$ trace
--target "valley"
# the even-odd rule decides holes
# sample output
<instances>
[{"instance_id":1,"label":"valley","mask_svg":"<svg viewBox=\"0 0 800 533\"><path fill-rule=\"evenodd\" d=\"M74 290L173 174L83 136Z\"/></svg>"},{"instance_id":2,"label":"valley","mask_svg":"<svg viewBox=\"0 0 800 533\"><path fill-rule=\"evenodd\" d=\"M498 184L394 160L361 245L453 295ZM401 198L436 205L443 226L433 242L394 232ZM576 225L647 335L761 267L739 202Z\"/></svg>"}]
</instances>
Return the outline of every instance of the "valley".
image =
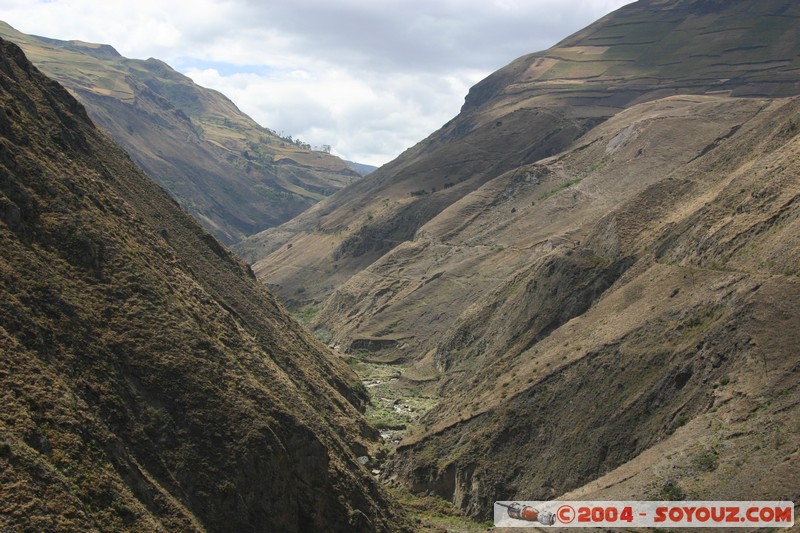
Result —
<instances>
[{"instance_id":1,"label":"valley","mask_svg":"<svg viewBox=\"0 0 800 533\"><path fill-rule=\"evenodd\" d=\"M798 189L792 172L776 175L773 168L791 168L795 141L760 159L766 145L779 146L799 109L795 100L776 101L683 97L634 106L575 143L580 148L538 163L535 169L502 178L457 203L423 227L415 241L399 247L339 289L310 325L332 331L332 341L376 350L351 349L355 369L368 384L383 380L372 392L380 407L395 401L393 388L409 374L427 380L424 390L439 402L411 426L388 463L386 475L398 477L417 493L431 491L477 517L511 481L524 493L551 499L571 490L597 497L660 499L663 487L679 487L696 500L741 486L721 479L716 468L744 479L760 479L738 459L756 444L753 439L753 424L774 420L760 438L776 439L767 454L790 479L797 479L788 462L798 452L781 433L794 408L790 399L798 386L792 336L781 329L797 319L797 257L789 227L796 223ZM735 206L748 198L766 198L758 190L767 185L773 192L772 209L783 209L789 225L772 226L769 233L747 228L774 215L742 206L724 227L725 235L748 235L750 244L707 244L711 253L695 242L673 244L670 235L685 235L682 220L702 220L709 203ZM494 474L497 463L524 473L524 449L541 459L543 445L550 455L533 478ZM787 294L786 307L755 324L754 308L775 289ZM613 474L618 468L627 473L602 490L589 491L594 471ZM597 196L598 182L612 179L613 197L621 206L610 211ZM587 422L598 418L625 425L627 439L592 433L615 430ZM697 472L692 457L713 454L715 470ZM673 460L638 458L656 442ZM361 302L360 311L333 323L336 308L352 309L347 302ZM665 198L671 198L669 216L656 225ZM491 263L492 277L476 275L479 270L480 260ZM363 358L395 362L378 368L361 363ZM533 170L541 176L561 172L560 177L537 184ZM687 117L702 127L702 133L688 134ZM762 397L764 413L744 399ZM573 455L564 458L559 452L569 440ZM383 276L390 269L403 270L407 277ZM385 414L378 409L371 421L380 425ZM461 225L467 211L473 213L469 226ZM711 196L696 196L701 183ZM577 405L592 406L588 412L575 411ZM474 300L465 310L460 297ZM439 241L428 236L432 233L448 236ZM757 347L769 337L767 352ZM581 473L571 480L563 471ZM727 151L720 139L733 143ZM706 214L709 222L722 215ZM543 219L535 211L543 204Z\"/></svg>"},{"instance_id":2,"label":"valley","mask_svg":"<svg viewBox=\"0 0 800 533\"><path fill-rule=\"evenodd\" d=\"M307 327L345 355L372 391L371 423L406 428L402 437L385 432L392 453L380 476L415 493L438 495L475 519L484 519L499 493L511 499L555 499L563 495L588 494L597 499L660 499L671 490L687 499L738 498L757 493L797 501L794 459L800 451L781 432L792 432L798 382L796 340L785 328L798 320L797 173L798 69L797 7L783 2L684 2L634 2L547 50L519 58L470 89L460 114L432 135L374 173L371 180L354 184L290 221L237 244L234 251L253 264L254 273L291 308L315 307ZM431 408L411 421L406 410L422 395ZM696 469L696 457L713 457L713 468ZM786 295L781 306L768 310L777 292ZM766 33L761 25L765 19L776 23ZM767 475L757 469L764 464L775 465Z\"/></svg>"},{"instance_id":3,"label":"valley","mask_svg":"<svg viewBox=\"0 0 800 533\"><path fill-rule=\"evenodd\" d=\"M198 86L161 61L125 59L110 46L26 35L0 23L0 399L0 531L375 531L471 533L490 529L495 500L770 500L800 503L800 24L800 5L784 0L640 0L626 5L549 48L514 60L471 87L457 116L363 180L349 163L259 126L221 94Z\"/></svg>"}]
</instances>

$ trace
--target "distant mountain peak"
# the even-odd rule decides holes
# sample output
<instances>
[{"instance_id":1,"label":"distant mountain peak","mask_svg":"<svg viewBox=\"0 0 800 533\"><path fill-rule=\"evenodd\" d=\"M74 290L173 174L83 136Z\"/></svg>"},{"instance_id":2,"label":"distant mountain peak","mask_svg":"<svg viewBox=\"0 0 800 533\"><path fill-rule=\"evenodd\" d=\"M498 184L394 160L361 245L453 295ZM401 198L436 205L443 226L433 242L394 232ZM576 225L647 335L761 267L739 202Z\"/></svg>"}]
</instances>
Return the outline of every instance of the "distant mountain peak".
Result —
<instances>
[{"instance_id":1,"label":"distant mountain peak","mask_svg":"<svg viewBox=\"0 0 800 533\"><path fill-rule=\"evenodd\" d=\"M349 161L345 160L346 164L352 169L359 173L361 176L366 176L375 171L378 167L371 165Z\"/></svg>"},{"instance_id":2,"label":"distant mountain peak","mask_svg":"<svg viewBox=\"0 0 800 533\"><path fill-rule=\"evenodd\" d=\"M578 113L588 107L606 107L606 113L646 99L674 94L726 93L736 96L790 96L800 91L800 52L797 47L800 31L796 23L800 15L800 4L784 0L647 0L641 0L624 6L563 40L550 49L530 54L517 59L477 84L469 92L462 112L475 109L499 97L542 107L568 105Z\"/></svg>"}]
</instances>

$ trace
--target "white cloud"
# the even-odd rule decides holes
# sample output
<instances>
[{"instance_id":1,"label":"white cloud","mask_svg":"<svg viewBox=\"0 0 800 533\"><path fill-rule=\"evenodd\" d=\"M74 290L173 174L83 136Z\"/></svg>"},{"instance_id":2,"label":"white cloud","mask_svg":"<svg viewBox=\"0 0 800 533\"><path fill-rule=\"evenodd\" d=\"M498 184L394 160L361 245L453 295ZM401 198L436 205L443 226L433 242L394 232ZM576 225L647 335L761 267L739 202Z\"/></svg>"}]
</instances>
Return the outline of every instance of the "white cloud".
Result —
<instances>
[{"instance_id":1,"label":"white cloud","mask_svg":"<svg viewBox=\"0 0 800 533\"><path fill-rule=\"evenodd\" d=\"M111 44L129 58L159 57L202 85L220 90L262 125L317 145L330 144L338 155L364 163L383 164L432 132L457 113L470 86L520 55L544 49L630 0L295 0L196 0L120 2L88 0L5 0L0 8L0 18L21 31L61 39L76 39Z\"/></svg>"}]
</instances>

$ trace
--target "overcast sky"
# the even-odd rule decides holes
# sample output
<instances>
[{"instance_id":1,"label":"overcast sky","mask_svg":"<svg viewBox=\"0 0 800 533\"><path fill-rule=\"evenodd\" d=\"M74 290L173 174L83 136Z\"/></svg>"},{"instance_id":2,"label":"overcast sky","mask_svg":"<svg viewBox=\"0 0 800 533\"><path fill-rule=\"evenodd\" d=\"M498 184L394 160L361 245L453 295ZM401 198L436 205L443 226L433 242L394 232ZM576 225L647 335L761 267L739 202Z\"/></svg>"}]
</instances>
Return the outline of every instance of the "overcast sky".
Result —
<instances>
[{"instance_id":1,"label":"overcast sky","mask_svg":"<svg viewBox=\"0 0 800 533\"><path fill-rule=\"evenodd\" d=\"M317 146L331 145L335 154L350 160L380 166L430 134L458 113L469 87L519 56L544 49L632 0L151 0L124 1L72 0L0 0L0 18L23 32L67 40L73 39L110 44L126 57L161 59L203 86L219 90L262 125Z\"/></svg>"}]
</instances>

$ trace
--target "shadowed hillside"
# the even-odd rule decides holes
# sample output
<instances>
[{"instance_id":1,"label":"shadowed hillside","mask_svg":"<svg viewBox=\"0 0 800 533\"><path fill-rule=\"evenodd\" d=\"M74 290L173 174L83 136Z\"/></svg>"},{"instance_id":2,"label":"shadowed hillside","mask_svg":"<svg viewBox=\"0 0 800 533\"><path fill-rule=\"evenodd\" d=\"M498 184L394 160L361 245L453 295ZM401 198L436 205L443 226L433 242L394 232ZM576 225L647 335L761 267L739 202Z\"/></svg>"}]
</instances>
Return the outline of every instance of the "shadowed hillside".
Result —
<instances>
[{"instance_id":1,"label":"shadowed hillside","mask_svg":"<svg viewBox=\"0 0 800 533\"><path fill-rule=\"evenodd\" d=\"M281 305L257 283L248 268L235 259L132 163L126 154L92 126L85 109L58 84L42 76L15 45L0 40L0 399L0 531L384 531L402 529L402 515L355 456L369 454L378 435L360 414L366 396L355 375L288 316Z\"/></svg>"},{"instance_id":2,"label":"shadowed hillside","mask_svg":"<svg viewBox=\"0 0 800 533\"><path fill-rule=\"evenodd\" d=\"M327 153L311 150L258 125L219 92L200 87L162 62L152 58L145 61L124 58L112 46L24 35L0 21L0 36L20 45L34 64L70 90L86 107L92 120L110 134L154 180L170 192L185 209L222 242L227 244L290 219L318 201L360 178L344 161Z\"/></svg>"}]
</instances>

